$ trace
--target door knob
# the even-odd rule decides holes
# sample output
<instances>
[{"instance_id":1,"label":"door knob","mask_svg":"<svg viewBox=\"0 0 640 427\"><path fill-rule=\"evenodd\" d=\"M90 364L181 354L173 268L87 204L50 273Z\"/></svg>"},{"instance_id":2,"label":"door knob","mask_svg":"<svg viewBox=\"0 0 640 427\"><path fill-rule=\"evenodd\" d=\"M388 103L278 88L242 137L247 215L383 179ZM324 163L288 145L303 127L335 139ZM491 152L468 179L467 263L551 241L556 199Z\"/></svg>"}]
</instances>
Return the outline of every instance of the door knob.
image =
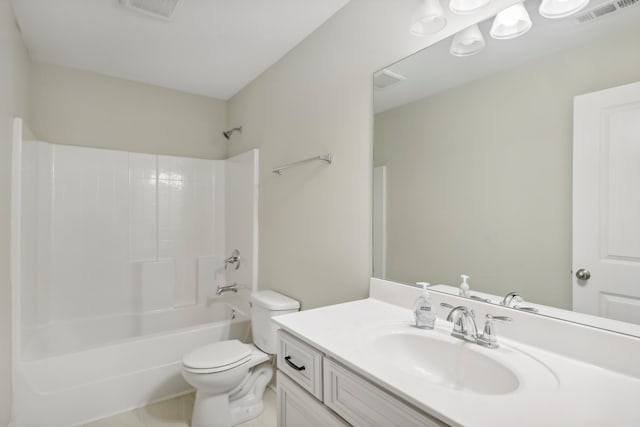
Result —
<instances>
[{"instance_id":1,"label":"door knob","mask_svg":"<svg viewBox=\"0 0 640 427\"><path fill-rule=\"evenodd\" d=\"M582 280L589 280L591 276L590 272L587 270L583 268L577 270L576 275L577 279Z\"/></svg>"}]
</instances>

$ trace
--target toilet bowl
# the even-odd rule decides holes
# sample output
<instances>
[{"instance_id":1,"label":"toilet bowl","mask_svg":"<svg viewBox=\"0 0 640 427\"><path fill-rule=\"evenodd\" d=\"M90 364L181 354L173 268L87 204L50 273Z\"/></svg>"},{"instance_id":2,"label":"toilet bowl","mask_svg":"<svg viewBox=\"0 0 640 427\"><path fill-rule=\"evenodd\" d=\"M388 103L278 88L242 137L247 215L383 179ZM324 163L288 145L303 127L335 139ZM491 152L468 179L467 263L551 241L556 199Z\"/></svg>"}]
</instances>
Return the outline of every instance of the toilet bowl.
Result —
<instances>
[{"instance_id":1,"label":"toilet bowl","mask_svg":"<svg viewBox=\"0 0 640 427\"><path fill-rule=\"evenodd\" d=\"M252 294L252 325L255 345L243 343L237 340L231 340L216 342L197 349L183 357L183 378L196 390L191 427L229 427L249 420L258 416L263 410L262 396L273 375L272 358L276 351L277 327L271 321L271 317L299 310L299 302L273 291L263 291Z\"/></svg>"}]
</instances>

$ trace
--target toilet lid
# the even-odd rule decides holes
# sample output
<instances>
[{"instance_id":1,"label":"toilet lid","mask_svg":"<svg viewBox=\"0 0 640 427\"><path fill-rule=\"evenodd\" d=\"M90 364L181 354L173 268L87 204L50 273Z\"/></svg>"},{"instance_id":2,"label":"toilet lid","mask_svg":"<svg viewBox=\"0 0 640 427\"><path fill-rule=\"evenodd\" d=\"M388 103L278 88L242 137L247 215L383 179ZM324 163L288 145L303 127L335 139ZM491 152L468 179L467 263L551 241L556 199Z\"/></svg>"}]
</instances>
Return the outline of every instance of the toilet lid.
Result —
<instances>
[{"instance_id":1,"label":"toilet lid","mask_svg":"<svg viewBox=\"0 0 640 427\"><path fill-rule=\"evenodd\" d=\"M216 368L229 369L247 362L251 355L251 347L237 340L231 340L213 343L197 349L183 357L183 366L196 370L210 370Z\"/></svg>"}]
</instances>

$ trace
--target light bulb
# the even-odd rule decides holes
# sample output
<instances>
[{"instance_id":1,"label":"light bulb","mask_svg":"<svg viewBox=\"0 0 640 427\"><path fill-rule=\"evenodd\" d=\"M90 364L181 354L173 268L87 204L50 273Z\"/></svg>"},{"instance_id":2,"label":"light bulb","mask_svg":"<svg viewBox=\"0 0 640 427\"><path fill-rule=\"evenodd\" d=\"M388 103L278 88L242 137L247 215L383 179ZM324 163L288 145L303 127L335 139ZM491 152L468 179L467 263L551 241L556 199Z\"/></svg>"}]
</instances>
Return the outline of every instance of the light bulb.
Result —
<instances>
[{"instance_id":1,"label":"light bulb","mask_svg":"<svg viewBox=\"0 0 640 427\"><path fill-rule=\"evenodd\" d=\"M553 19L560 19L571 15L583 9L589 2L589 0L542 0L539 10L540 15L546 18Z\"/></svg>"},{"instance_id":2,"label":"light bulb","mask_svg":"<svg viewBox=\"0 0 640 427\"><path fill-rule=\"evenodd\" d=\"M450 9L454 14L463 15L474 13L483 7L489 4L491 0L451 0L449 6Z\"/></svg>"},{"instance_id":3,"label":"light bulb","mask_svg":"<svg viewBox=\"0 0 640 427\"><path fill-rule=\"evenodd\" d=\"M457 33L454 37L450 48L450 52L452 55L461 57L474 55L482 50L485 46L485 42L477 24L475 24Z\"/></svg>"},{"instance_id":4,"label":"light bulb","mask_svg":"<svg viewBox=\"0 0 640 427\"><path fill-rule=\"evenodd\" d=\"M410 33L416 36L424 36L428 34L436 33L444 28L447 22L442 8L440 4L439 0L421 0L420 6L415 14L414 14L410 28Z\"/></svg>"},{"instance_id":5,"label":"light bulb","mask_svg":"<svg viewBox=\"0 0 640 427\"><path fill-rule=\"evenodd\" d=\"M532 28L532 22L523 4L524 3L518 3L510 7L499 12L494 19L490 32L491 37L495 39L511 39L523 35Z\"/></svg>"}]
</instances>

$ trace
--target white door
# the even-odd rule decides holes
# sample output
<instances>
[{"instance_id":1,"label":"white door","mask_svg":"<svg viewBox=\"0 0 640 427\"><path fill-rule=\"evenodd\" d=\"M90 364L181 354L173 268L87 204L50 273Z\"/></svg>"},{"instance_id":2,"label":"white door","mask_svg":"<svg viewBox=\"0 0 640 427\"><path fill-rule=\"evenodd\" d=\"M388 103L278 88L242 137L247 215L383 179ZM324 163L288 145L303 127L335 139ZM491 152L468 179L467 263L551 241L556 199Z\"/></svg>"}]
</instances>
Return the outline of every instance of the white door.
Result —
<instances>
[{"instance_id":1,"label":"white door","mask_svg":"<svg viewBox=\"0 0 640 427\"><path fill-rule=\"evenodd\" d=\"M574 102L573 185L573 310L633 323L640 324L640 82L575 97Z\"/></svg>"}]
</instances>

